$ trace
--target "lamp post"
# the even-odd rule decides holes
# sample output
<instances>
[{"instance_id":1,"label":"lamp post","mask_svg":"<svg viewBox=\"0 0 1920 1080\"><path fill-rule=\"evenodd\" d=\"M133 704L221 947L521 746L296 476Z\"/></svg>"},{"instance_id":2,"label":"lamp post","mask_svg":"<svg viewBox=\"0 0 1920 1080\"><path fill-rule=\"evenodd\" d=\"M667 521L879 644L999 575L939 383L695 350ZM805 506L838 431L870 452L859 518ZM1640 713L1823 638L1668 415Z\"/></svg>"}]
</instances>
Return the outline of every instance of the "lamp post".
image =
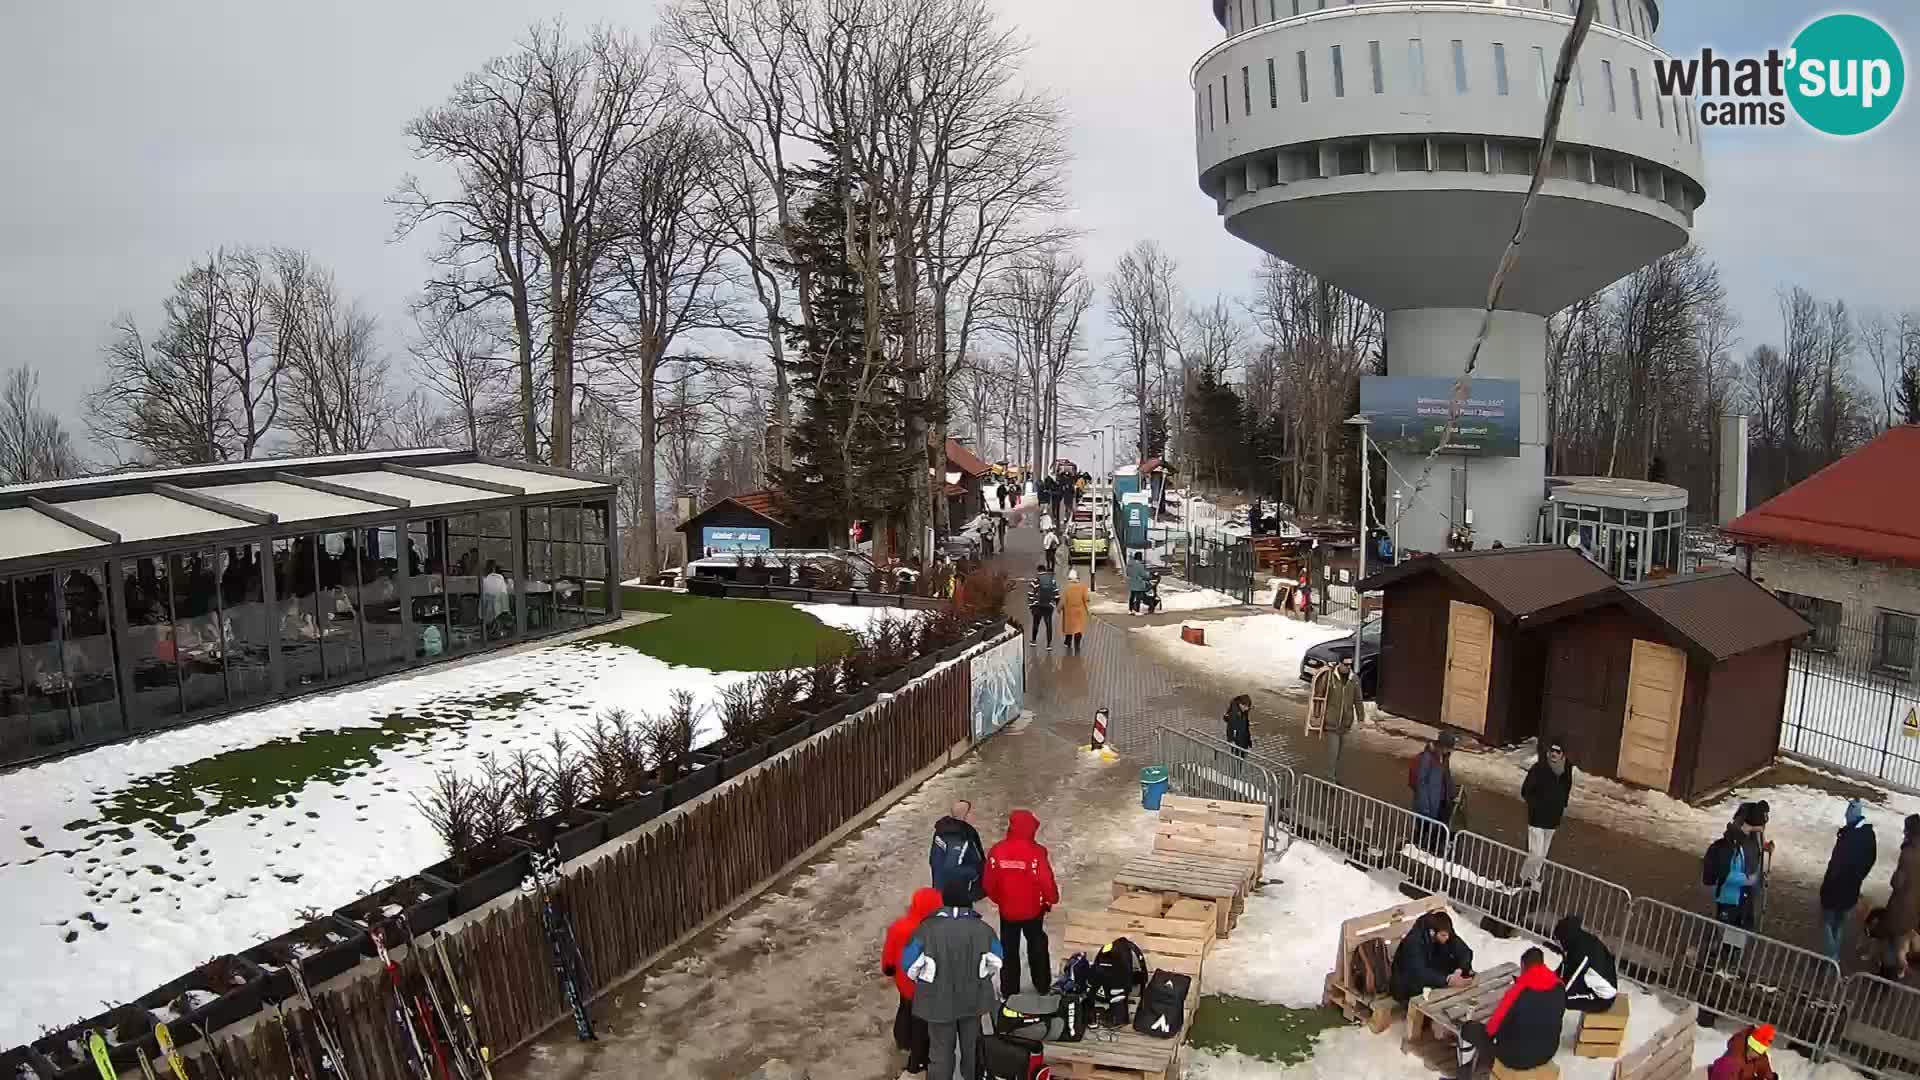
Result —
<instances>
[{"instance_id":1,"label":"lamp post","mask_svg":"<svg viewBox=\"0 0 1920 1080\"><path fill-rule=\"evenodd\" d=\"M1402 490L1396 487L1392 494L1393 505L1392 536L1393 545L1392 560L1396 566L1400 558L1399 539L1399 525L1402 511L1401 510Z\"/></svg>"},{"instance_id":2,"label":"lamp post","mask_svg":"<svg viewBox=\"0 0 1920 1080\"><path fill-rule=\"evenodd\" d=\"M1356 607L1358 614L1354 631L1353 660L1357 678L1361 657L1361 636L1365 621L1364 596L1359 584L1366 574L1367 516L1370 491L1367 428L1371 420L1363 415L1356 415L1343 422L1347 425L1355 427L1359 436L1361 461L1359 499L1359 520L1357 554L1357 572L1354 585Z\"/></svg>"}]
</instances>

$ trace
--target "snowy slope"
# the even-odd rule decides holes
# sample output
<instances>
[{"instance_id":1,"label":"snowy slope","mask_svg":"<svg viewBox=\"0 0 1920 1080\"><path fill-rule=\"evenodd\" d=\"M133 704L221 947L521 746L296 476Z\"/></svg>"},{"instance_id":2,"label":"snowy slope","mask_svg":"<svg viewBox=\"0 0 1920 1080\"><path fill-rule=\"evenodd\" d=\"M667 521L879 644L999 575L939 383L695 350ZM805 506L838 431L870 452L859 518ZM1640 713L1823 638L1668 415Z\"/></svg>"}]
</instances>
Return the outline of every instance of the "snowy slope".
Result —
<instances>
[{"instance_id":1,"label":"snowy slope","mask_svg":"<svg viewBox=\"0 0 1920 1080\"><path fill-rule=\"evenodd\" d=\"M1206 645L1197 646L1182 642L1178 624L1140 628L1134 632L1171 660L1286 692L1307 693L1307 684L1298 681L1299 669L1305 651L1315 645L1342 637L1341 627L1305 622L1277 612L1209 621L1204 623Z\"/></svg>"}]
</instances>

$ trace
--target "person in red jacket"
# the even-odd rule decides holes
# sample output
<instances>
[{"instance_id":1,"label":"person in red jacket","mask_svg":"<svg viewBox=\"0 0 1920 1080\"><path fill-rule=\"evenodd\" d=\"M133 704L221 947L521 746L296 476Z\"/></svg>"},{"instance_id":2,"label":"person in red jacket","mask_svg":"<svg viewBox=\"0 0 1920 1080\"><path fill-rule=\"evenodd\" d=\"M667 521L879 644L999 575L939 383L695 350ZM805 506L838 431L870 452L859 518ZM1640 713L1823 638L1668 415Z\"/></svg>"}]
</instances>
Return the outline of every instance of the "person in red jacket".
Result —
<instances>
[{"instance_id":1,"label":"person in red jacket","mask_svg":"<svg viewBox=\"0 0 1920 1080\"><path fill-rule=\"evenodd\" d=\"M881 972L894 980L899 996L899 1003L894 1023L894 1036L897 1047L908 1052L907 1072L924 1073L929 1066L930 1040L927 1024L914 1015L912 1005L915 983L901 965L902 953L922 922L942 906L942 895L939 890L928 887L915 890L906 913L890 925L885 936L881 960Z\"/></svg>"},{"instance_id":2,"label":"person in red jacket","mask_svg":"<svg viewBox=\"0 0 1920 1080\"><path fill-rule=\"evenodd\" d=\"M1045 993L1051 986L1051 967L1043 916L1059 902L1059 893L1046 848L1035 841L1040 822L1031 812L1023 809L1011 813L1006 837L989 851L983 878L984 891L999 909L1005 962L1002 971L1003 996L1010 997L1019 991L1022 938L1027 947L1034 992Z\"/></svg>"},{"instance_id":3,"label":"person in red jacket","mask_svg":"<svg viewBox=\"0 0 1920 1080\"><path fill-rule=\"evenodd\" d=\"M1559 1047L1562 1023L1566 1006L1565 991L1554 970L1545 964L1542 950L1530 947L1521 957L1521 973L1509 987L1484 1025L1472 1020L1462 1026L1458 1046L1459 1076L1472 1077L1477 1056L1488 1054L1511 1070L1526 1071L1549 1063Z\"/></svg>"}]
</instances>

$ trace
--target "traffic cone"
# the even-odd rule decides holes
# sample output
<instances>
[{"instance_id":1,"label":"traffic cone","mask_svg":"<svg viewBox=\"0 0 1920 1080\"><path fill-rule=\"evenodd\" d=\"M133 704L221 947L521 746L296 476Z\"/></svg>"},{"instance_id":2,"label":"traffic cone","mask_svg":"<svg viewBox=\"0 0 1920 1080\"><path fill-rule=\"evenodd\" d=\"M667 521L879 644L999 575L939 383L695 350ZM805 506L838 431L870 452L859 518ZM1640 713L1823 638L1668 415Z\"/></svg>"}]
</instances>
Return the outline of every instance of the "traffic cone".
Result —
<instances>
[{"instance_id":1,"label":"traffic cone","mask_svg":"<svg viewBox=\"0 0 1920 1080\"><path fill-rule=\"evenodd\" d=\"M1096 709L1092 723L1091 741L1088 749L1097 752L1105 749L1107 745L1107 733L1109 718L1108 710L1104 708Z\"/></svg>"}]
</instances>

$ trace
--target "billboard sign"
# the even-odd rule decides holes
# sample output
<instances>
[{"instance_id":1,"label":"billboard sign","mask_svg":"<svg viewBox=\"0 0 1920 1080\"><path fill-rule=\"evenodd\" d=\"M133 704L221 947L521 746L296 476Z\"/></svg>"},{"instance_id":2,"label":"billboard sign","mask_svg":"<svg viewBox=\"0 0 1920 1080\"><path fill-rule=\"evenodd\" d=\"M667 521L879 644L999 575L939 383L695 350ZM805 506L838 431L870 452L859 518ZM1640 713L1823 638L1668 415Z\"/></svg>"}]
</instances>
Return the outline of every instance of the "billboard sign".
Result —
<instances>
[{"instance_id":1,"label":"billboard sign","mask_svg":"<svg viewBox=\"0 0 1920 1080\"><path fill-rule=\"evenodd\" d=\"M702 546L705 551L714 552L765 550L771 547L771 529L761 527L709 526L702 529Z\"/></svg>"},{"instance_id":2,"label":"billboard sign","mask_svg":"<svg viewBox=\"0 0 1920 1080\"><path fill-rule=\"evenodd\" d=\"M1020 636L1016 635L1000 644L977 653L970 658L972 731L974 740L979 741L998 732L1020 713L1024 700L1024 650Z\"/></svg>"},{"instance_id":3,"label":"billboard sign","mask_svg":"<svg viewBox=\"0 0 1920 1080\"><path fill-rule=\"evenodd\" d=\"M1456 380L1448 377L1397 376L1364 376L1361 381L1360 412L1370 420L1369 436L1384 451L1411 454L1428 454L1439 448L1441 452L1474 456L1518 457L1521 444L1520 390L1517 380L1471 379L1451 436L1444 447L1439 445L1447 427Z\"/></svg>"}]
</instances>

